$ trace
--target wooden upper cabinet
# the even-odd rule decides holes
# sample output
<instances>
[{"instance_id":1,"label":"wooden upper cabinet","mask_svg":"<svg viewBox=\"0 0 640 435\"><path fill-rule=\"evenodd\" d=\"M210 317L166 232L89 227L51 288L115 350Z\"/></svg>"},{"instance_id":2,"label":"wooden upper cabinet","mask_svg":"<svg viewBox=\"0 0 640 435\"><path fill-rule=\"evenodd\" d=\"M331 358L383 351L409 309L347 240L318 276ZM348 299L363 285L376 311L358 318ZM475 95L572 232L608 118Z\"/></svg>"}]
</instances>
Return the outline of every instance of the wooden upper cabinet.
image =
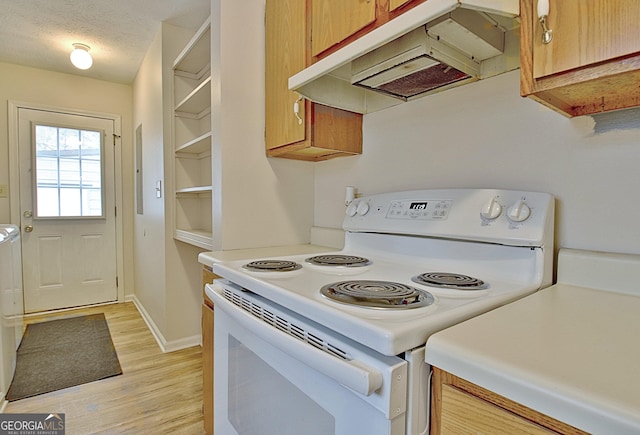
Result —
<instances>
[{"instance_id":1,"label":"wooden upper cabinet","mask_svg":"<svg viewBox=\"0 0 640 435\"><path fill-rule=\"evenodd\" d=\"M389 10L392 11L393 11L402 6L410 2L412 0L389 0Z\"/></svg>"},{"instance_id":2,"label":"wooden upper cabinet","mask_svg":"<svg viewBox=\"0 0 640 435\"><path fill-rule=\"evenodd\" d=\"M306 27L306 8L305 1L295 0L268 0L266 4L266 75L265 79L266 117L266 141L268 149L291 143L305 140L305 124L299 122L294 113L294 104L299 97L297 93L288 89L288 78L306 67L306 45L305 41ZM305 116L305 104L301 103L299 114L303 120Z\"/></svg>"},{"instance_id":3,"label":"wooden upper cabinet","mask_svg":"<svg viewBox=\"0 0 640 435\"><path fill-rule=\"evenodd\" d=\"M298 93L288 90L288 79L310 63L309 44L307 29L307 2L303 0L266 0L265 91L265 136L267 156L313 161L327 160L334 157L358 154L362 153L362 115L320 105L301 98ZM294 105L299 109L296 117Z\"/></svg>"},{"instance_id":4,"label":"wooden upper cabinet","mask_svg":"<svg viewBox=\"0 0 640 435\"><path fill-rule=\"evenodd\" d=\"M376 18L376 0L311 0L312 7L311 14L312 21L311 52L312 56L316 56L336 44L342 41L368 25L374 22Z\"/></svg>"},{"instance_id":5,"label":"wooden upper cabinet","mask_svg":"<svg viewBox=\"0 0 640 435\"><path fill-rule=\"evenodd\" d=\"M416 6L429 0L306 0L312 6L307 18L307 22L310 28L311 41L309 51L312 63L317 61L333 53Z\"/></svg>"},{"instance_id":6,"label":"wooden upper cabinet","mask_svg":"<svg viewBox=\"0 0 640 435\"><path fill-rule=\"evenodd\" d=\"M553 37L550 44L542 44L542 26L535 27L534 46L534 77L538 78L565 71L632 54L640 50L640 8L638 0L588 0L574 1L551 0L547 26L552 30Z\"/></svg>"},{"instance_id":7,"label":"wooden upper cabinet","mask_svg":"<svg viewBox=\"0 0 640 435\"><path fill-rule=\"evenodd\" d=\"M542 29L537 17L537 0L520 0L521 28L521 95L529 97L567 116L580 116L640 106L640 25L640 0L582 0L578 1L550 0L548 27L554 32L550 44L542 44Z\"/></svg>"}]
</instances>

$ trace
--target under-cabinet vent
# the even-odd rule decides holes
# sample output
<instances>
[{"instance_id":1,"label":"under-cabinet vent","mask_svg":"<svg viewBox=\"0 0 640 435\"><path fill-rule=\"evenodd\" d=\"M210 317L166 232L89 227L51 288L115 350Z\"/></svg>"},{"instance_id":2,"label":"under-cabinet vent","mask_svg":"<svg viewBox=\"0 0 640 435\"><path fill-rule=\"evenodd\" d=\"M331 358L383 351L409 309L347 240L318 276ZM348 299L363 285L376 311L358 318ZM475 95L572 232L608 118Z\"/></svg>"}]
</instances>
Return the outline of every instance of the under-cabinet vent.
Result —
<instances>
[{"instance_id":1,"label":"under-cabinet vent","mask_svg":"<svg viewBox=\"0 0 640 435\"><path fill-rule=\"evenodd\" d=\"M267 308L260 305L255 302L245 298L228 289L224 289L223 296L232 303L265 323L270 325L287 334L316 348L326 353L343 360L351 360L352 358L344 351L316 332L312 332L284 317L276 314L272 312Z\"/></svg>"}]
</instances>

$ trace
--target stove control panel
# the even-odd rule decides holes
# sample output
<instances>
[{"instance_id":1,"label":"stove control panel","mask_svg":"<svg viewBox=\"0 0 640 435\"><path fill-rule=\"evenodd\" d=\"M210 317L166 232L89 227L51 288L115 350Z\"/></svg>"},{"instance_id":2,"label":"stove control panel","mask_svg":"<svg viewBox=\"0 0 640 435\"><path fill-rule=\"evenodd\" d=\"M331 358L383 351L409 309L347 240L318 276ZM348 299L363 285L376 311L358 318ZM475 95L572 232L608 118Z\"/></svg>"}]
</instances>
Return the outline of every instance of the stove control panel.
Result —
<instances>
[{"instance_id":1,"label":"stove control panel","mask_svg":"<svg viewBox=\"0 0 640 435\"><path fill-rule=\"evenodd\" d=\"M452 200L434 200L422 201L411 200L407 201L391 201L386 217L390 219L409 219L432 220L442 220L447 219L452 204Z\"/></svg>"},{"instance_id":2,"label":"stove control panel","mask_svg":"<svg viewBox=\"0 0 640 435\"><path fill-rule=\"evenodd\" d=\"M553 233L554 211L554 200L552 195L546 193L504 190L498 189L434 189L388 193L356 198L347 207L343 230L355 232L373 232L395 234L403 234L480 241L517 246L541 246L547 243L549 238Z\"/></svg>"}]
</instances>

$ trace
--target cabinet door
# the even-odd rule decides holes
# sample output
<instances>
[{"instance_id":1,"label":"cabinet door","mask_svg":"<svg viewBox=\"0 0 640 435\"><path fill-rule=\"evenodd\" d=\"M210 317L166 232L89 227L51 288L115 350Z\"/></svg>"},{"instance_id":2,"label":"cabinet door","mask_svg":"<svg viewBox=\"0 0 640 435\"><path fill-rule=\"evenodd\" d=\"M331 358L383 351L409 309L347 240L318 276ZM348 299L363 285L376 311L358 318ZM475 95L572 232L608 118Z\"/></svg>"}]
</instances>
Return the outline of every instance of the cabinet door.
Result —
<instances>
[{"instance_id":1,"label":"cabinet door","mask_svg":"<svg viewBox=\"0 0 640 435\"><path fill-rule=\"evenodd\" d=\"M583 0L577 1L549 0L550 5L548 24L553 33L552 41L548 44L542 44L542 27L535 22L534 43L533 47L534 57L534 77L538 78L630 54L640 51L640 0Z\"/></svg>"},{"instance_id":2,"label":"cabinet door","mask_svg":"<svg viewBox=\"0 0 640 435\"><path fill-rule=\"evenodd\" d=\"M449 385L442 385L442 402L441 429L442 433L496 433L532 435L541 435L558 434L524 418Z\"/></svg>"},{"instance_id":3,"label":"cabinet door","mask_svg":"<svg viewBox=\"0 0 640 435\"><path fill-rule=\"evenodd\" d=\"M375 21L376 0L312 0L312 9L311 13L312 21L312 39L311 44L312 56L315 56L332 46L338 43L369 24Z\"/></svg>"},{"instance_id":4,"label":"cabinet door","mask_svg":"<svg viewBox=\"0 0 640 435\"><path fill-rule=\"evenodd\" d=\"M412 0L389 0L389 7L390 11L393 11L403 5L407 3Z\"/></svg>"},{"instance_id":5,"label":"cabinet door","mask_svg":"<svg viewBox=\"0 0 640 435\"><path fill-rule=\"evenodd\" d=\"M298 122L293 110L298 94L288 89L288 78L303 69L306 65L306 47L305 43L306 27L306 5L304 0L272 0L266 2L266 70L265 74L266 84L266 147L270 149L305 140L305 124ZM301 102L299 115L303 121L305 117L305 104Z\"/></svg>"}]
</instances>

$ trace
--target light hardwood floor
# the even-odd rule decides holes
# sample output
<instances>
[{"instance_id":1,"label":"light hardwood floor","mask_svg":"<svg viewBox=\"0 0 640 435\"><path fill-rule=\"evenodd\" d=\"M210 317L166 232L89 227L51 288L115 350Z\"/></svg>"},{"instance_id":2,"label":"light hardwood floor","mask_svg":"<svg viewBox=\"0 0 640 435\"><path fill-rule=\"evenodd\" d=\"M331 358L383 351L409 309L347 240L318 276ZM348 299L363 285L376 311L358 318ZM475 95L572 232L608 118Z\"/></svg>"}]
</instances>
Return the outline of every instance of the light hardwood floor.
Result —
<instances>
[{"instance_id":1,"label":"light hardwood floor","mask_svg":"<svg viewBox=\"0 0 640 435\"><path fill-rule=\"evenodd\" d=\"M204 434L202 410L202 354L200 346L163 354L133 303L129 303L100 306L29 318L24 321L30 323L48 319L103 312L108 322L112 338L123 371L122 375L9 403L4 413L65 413L67 435L104 434L180 434L191 435Z\"/></svg>"}]
</instances>

